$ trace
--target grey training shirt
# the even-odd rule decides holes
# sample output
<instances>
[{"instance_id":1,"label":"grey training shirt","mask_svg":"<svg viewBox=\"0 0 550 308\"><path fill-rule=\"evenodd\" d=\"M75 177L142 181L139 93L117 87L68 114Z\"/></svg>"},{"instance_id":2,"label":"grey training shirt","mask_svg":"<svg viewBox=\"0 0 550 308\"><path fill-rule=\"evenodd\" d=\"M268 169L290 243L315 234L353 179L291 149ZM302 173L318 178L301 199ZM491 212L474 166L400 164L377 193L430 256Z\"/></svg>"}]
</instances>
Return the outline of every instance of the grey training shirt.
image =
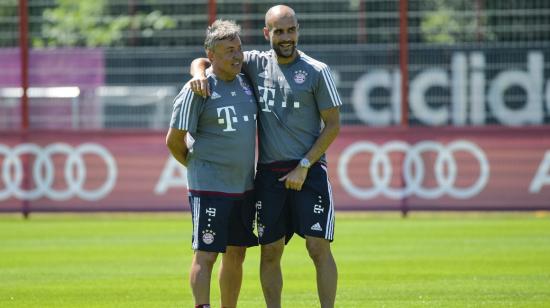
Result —
<instances>
[{"instance_id":1,"label":"grey training shirt","mask_svg":"<svg viewBox=\"0 0 550 308\"><path fill-rule=\"evenodd\" d=\"M327 65L308 56L303 54L291 63L284 65L278 64L274 50L265 52L249 51L244 53L245 57L243 69L252 82L259 101L259 163L269 163L278 161L295 160L303 158L320 135L322 122L319 110L342 106L331 72ZM325 162L324 154L320 161Z\"/></svg>"},{"instance_id":2,"label":"grey training shirt","mask_svg":"<svg viewBox=\"0 0 550 308\"><path fill-rule=\"evenodd\" d=\"M207 75L211 91L211 96L204 98L193 93L189 87L184 87L175 99L170 127L188 131L194 139L194 143L190 147L187 170L188 184L190 192L197 194L212 192L230 195L240 194L253 188L253 182L255 162L255 143L257 104L251 88L246 78L241 73L232 81L227 82L219 79L209 70Z\"/></svg>"}]
</instances>

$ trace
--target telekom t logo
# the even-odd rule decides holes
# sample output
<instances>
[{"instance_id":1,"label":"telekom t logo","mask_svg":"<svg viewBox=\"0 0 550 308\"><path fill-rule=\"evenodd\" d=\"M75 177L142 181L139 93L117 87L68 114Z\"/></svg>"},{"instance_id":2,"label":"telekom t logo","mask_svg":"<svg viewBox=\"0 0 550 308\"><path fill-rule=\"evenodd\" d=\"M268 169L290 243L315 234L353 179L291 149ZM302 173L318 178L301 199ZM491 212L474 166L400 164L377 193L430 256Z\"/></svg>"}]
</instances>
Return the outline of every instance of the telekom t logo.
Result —
<instances>
[{"instance_id":1,"label":"telekom t logo","mask_svg":"<svg viewBox=\"0 0 550 308\"><path fill-rule=\"evenodd\" d=\"M218 119L218 123L222 125L225 124L226 128L222 131L235 131L237 130L233 128L232 124L237 122L238 121L236 115L235 109L234 106L225 106L227 107L223 107L217 108ZM224 115L221 114L224 113Z\"/></svg>"},{"instance_id":2,"label":"telekom t logo","mask_svg":"<svg viewBox=\"0 0 550 308\"><path fill-rule=\"evenodd\" d=\"M271 112L270 107L271 106L272 108L275 104L275 88L265 87L261 86L257 86L260 93L259 102L263 103L263 107L260 111L267 112ZM298 108L300 107L300 102L296 101L292 102L289 103L291 103L289 107ZM286 108L288 104L285 100L281 102L281 107Z\"/></svg>"},{"instance_id":3,"label":"telekom t logo","mask_svg":"<svg viewBox=\"0 0 550 308\"><path fill-rule=\"evenodd\" d=\"M260 103L264 103L264 107L262 109L263 112L271 112L269 106L274 106L274 99L271 99L275 97L275 89L273 88L258 86L259 91L261 95L259 99Z\"/></svg>"}]
</instances>

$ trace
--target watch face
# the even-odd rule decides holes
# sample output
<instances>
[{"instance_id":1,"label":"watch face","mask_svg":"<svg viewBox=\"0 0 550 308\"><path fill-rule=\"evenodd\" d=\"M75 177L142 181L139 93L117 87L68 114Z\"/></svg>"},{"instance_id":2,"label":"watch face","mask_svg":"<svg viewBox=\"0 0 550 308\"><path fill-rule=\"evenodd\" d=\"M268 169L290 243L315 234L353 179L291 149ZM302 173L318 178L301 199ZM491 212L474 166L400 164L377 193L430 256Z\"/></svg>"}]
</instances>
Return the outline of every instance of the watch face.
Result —
<instances>
[{"instance_id":1,"label":"watch face","mask_svg":"<svg viewBox=\"0 0 550 308\"><path fill-rule=\"evenodd\" d=\"M300 166L305 168L309 168L311 164L310 164L309 160L304 158L304 160L303 158L300 162Z\"/></svg>"}]
</instances>

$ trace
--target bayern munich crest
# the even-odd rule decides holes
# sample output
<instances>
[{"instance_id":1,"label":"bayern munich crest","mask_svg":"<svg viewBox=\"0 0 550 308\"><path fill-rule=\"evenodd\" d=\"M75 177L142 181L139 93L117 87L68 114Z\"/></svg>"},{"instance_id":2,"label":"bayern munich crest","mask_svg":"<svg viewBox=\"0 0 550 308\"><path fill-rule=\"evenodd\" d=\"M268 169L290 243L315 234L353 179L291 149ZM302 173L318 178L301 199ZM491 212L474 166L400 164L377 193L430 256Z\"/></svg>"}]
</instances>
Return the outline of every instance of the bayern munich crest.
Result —
<instances>
[{"instance_id":1,"label":"bayern munich crest","mask_svg":"<svg viewBox=\"0 0 550 308\"><path fill-rule=\"evenodd\" d=\"M294 76L293 78L295 82L295 83L299 84L303 84L305 81L308 74L306 71L302 70L299 70L294 72Z\"/></svg>"},{"instance_id":2,"label":"bayern munich crest","mask_svg":"<svg viewBox=\"0 0 550 308\"><path fill-rule=\"evenodd\" d=\"M213 243L214 242L215 232L214 232L211 230L204 230L202 233L202 241L206 244L208 245Z\"/></svg>"},{"instance_id":3,"label":"bayern munich crest","mask_svg":"<svg viewBox=\"0 0 550 308\"><path fill-rule=\"evenodd\" d=\"M263 225L259 223L258 222L257 229L259 238L260 237L262 237L264 232L264 227L265 229L264 225Z\"/></svg>"}]
</instances>

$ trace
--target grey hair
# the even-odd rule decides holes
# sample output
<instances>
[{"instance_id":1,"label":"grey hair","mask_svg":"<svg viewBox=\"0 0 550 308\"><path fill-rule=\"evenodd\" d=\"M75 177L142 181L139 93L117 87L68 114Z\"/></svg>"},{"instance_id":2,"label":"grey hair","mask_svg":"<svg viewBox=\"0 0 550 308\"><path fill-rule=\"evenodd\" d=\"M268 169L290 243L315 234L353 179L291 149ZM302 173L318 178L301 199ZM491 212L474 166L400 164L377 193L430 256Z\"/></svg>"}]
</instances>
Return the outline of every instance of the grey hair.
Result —
<instances>
[{"instance_id":1,"label":"grey hair","mask_svg":"<svg viewBox=\"0 0 550 308\"><path fill-rule=\"evenodd\" d=\"M226 20L218 19L207 28L206 32L206 36L204 44L205 49L213 51L217 43L222 40L228 39L232 40L241 34L241 27L235 23L235 21Z\"/></svg>"}]
</instances>

